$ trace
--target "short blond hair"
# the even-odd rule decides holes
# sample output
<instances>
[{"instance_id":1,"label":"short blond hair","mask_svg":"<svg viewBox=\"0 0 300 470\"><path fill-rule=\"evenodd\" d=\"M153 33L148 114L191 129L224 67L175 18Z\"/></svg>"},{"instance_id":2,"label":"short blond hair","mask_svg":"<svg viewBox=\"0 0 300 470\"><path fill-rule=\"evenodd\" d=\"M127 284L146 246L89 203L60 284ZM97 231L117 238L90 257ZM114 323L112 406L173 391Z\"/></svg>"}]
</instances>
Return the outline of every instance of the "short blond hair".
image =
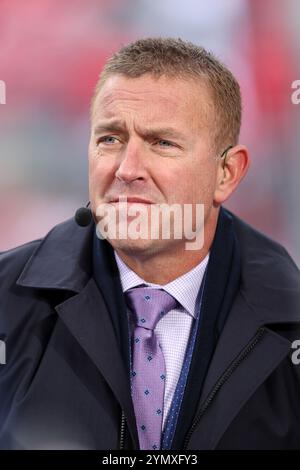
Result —
<instances>
[{"instance_id":1,"label":"short blond hair","mask_svg":"<svg viewBox=\"0 0 300 470\"><path fill-rule=\"evenodd\" d=\"M164 76L172 78L186 78L200 79L206 83L211 93L214 107L214 127L213 132L216 149L221 149L229 145L234 145L238 143L240 130L242 109L240 89L239 84L229 69L212 54L203 48L181 38L152 38L140 39L123 47L109 58L100 74L91 102L91 114L92 114L95 100L102 86L110 76L120 74L130 78L137 78L146 74L150 74L156 77Z\"/></svg>"}]
</instances>

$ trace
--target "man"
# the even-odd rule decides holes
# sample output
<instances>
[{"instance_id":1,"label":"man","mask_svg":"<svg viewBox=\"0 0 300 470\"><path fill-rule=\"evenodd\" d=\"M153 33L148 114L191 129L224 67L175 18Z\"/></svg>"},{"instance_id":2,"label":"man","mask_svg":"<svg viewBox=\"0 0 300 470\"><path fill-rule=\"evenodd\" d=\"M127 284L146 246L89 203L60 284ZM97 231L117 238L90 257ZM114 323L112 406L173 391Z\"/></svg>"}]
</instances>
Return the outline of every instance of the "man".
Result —
<instances>
[{"instance_id":1,"label":"man","mask_svg":"<svg viewBox=\"0 0 300 470\"><path fill-rule=\"evenodd\" d=\"M1 254L0 335L6 347L6 362L0 368L0 448L7 449L293 449L300 448L300 366L298 362L300 283L299 271L283 247L264 236L222 207L244 177L250 165L247 148L238 143L241 115L240 88L230 71L202 48L181 40L152 38L137 41L121 49L105 65L96 88L91 107L91 137L89 147L89 191L93 221L80 228L73 219L56 226L45 238ZM169 210L155 216L162 207L188 210L189 229L176 231L185 213L175 222L176 214ZM170 236L164 236L164 216L171 224ZM135 226L139 211L145 215Z\"/></svg>"}]
</instances>

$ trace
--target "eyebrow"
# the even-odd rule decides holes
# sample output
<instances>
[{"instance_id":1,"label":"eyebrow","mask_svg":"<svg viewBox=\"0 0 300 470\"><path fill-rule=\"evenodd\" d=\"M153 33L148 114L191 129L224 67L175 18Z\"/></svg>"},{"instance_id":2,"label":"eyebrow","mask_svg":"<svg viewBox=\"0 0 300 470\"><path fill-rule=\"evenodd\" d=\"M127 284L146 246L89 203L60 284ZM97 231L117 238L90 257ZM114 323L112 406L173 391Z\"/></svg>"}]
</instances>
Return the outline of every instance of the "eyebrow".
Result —
<instances>
[{"instance_id":1,"label":"eyebrow","mask_svg":"<svg viewBox=\"0 0 300 470\"><path fill-rule=\"evenodd\" d=\"M115 120L111 121L107 121L99 124L95 126L94 131L95 134L99 134L103 132L112 132L110 131L124 132L125 128L124 124L120 121Z\"/></svg>"},{"instance_id":2,"label":"eyebrow","mask_svg":"<svg viewBox=\"0 0 300 470\"><path fill-rule=\"evenodd\" d=\"M138 133L146 138L160 137L164 136L165 137L173 138L182 140L186 140L186 136L182 133L172 127L166 126L168 127L158 127L150 129L146 129L142 130L142 129L137 130ZM127 133L126 127L124 123L118 120L114 120L110 121L104 122L95 126L94 131L95 135L99 134L103 132L114 132Z\"/></svg>"}]
</instances>

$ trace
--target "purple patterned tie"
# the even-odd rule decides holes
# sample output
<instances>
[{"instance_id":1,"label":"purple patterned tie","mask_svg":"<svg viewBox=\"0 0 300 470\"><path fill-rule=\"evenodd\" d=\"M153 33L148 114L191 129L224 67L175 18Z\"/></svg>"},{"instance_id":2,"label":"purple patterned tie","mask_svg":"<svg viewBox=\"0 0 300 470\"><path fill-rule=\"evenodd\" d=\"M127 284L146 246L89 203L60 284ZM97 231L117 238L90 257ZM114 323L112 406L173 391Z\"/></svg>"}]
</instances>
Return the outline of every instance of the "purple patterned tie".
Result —
<instances>
[{"instance_id":1,"label":"purple patterned tie","mask_svg":"<svg viewBox=\"0 0 300 470\"><path fill-rule=\"evenodd\" d=\"M177 302L172 296L163 290L146 287L139 287L128 290L125 294L127 304L133 314L133 318L135 325L132 341L133 346L132 357L132 396L136 419L140 445L140 449L160 449L162 426L165 380L166 376L164 356L155 333L154 329L161 317L176 306Z\"/></svg>"}]
</instances>

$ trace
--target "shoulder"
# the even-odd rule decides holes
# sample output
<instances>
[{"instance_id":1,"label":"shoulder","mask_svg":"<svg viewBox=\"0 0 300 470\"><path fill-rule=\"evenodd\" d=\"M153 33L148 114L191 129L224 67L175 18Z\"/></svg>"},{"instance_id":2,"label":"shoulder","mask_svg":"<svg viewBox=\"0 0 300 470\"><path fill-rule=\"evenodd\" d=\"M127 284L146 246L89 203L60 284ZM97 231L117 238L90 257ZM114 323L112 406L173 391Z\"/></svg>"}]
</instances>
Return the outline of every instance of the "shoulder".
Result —
<instances>
[{"instance_id":1,"label":"shoulder","mask_svg":"<svg viewBox=\"0 0 300 470\"><path fill-rule=\"evenodd\" d=\"M285 248L279 243L259 231L232 213L228 213L232 218L234 230L237 239L240 252L241 266L241 290L249 304L264 310L265 319L276 319L294 321L299 322L300 290L300 272L298 267Z\"/></svg>"},{"instance_id":2,"label":"shoulder","mask_svg":"<svg viewBox=\"0 0 300 470\"><path fill-rule=\"evenodd\" d=\"M46 244L46 246L50 246L49 241L62 249L64 242L66 247L72 243L74 237L74 233L76 233L76 225L72 218L56 225L42 238L34 240L6 251L0 253L0 290L3 290L6 286L12 282L16 281L32 257Z\"/></svg>"},{"instance_id":3,"label":"shoulder","mask_svg":"<svg viewBox=\"0 0 300 470\"><path fill-rule=\"evenodd\" d=\"M75 231L74 224L71 219L53 227L43 238L31 241L15 248L0 253L0 335L8 336L13 331L19 329L21 324L23 324L22 330L23 334L34 321L39 321L45 314L49 314L48 303L51 304L56 298L54 290L44 290L42 295L38 283L43 277L47 277L51 267L52 271L52 278L56 278L59 274L54 255L57 252L57 259L62 263L68 264L65 260L64 256L68 248L72 250L74 237L73 232ZM27 285L21 281L35 264L37 261L38 268L33 275L33 280L38 282L36 288L34 282Z\"/></svg>"},{"instance_id":4,"label":"shoulder","mask_svg":"<svg viewBox=\"0 0 300 470\"><path fill-rule=\"evenodd\" d=\"M3 290L3 288L18 278L27 262L31 257L40 245L43 239L38 239L24 244L9 250L0 253L0 289Z\"/></svg>"}]
</instances>

